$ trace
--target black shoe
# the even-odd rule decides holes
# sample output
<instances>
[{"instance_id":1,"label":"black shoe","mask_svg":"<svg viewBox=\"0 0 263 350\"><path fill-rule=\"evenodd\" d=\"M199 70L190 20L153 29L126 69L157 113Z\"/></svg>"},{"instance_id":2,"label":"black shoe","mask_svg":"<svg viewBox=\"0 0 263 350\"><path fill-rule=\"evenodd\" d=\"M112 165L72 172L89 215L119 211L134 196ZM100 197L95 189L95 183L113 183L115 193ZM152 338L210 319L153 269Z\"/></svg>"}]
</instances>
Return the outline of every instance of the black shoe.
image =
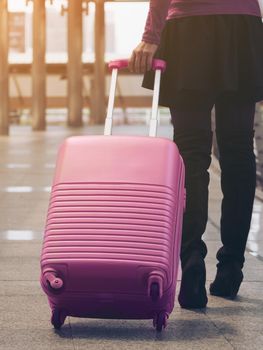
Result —
<instances>
[{"instance_id":1,"label":"black shoe","mask_svg":"<svg viewBox=\"0 0 263 350\"><path fill-rule=\"evenodd\" d=\"M182 308L188 309L205 308L208 302L206 290L205 286L206 278L206 274L205 263L203 258L197 255L192 255L188 260L182 270L182 277L179 295L178 298L179 303Z\"/></svg>"},{"instance_id":2,"label":"black shoe","mask_svg":"<svg viewBox=\"0 0 263 350\"><path fill-rule=\"evenodd\" d=\"M242 270L240 266L237 262L228 263L218 267L216 276L214 282L210 284L210 294L214 296L224 297L226 298L235 299L238 292L241 284L243 280L243 275Z\"/></svg>"}]
</instances>

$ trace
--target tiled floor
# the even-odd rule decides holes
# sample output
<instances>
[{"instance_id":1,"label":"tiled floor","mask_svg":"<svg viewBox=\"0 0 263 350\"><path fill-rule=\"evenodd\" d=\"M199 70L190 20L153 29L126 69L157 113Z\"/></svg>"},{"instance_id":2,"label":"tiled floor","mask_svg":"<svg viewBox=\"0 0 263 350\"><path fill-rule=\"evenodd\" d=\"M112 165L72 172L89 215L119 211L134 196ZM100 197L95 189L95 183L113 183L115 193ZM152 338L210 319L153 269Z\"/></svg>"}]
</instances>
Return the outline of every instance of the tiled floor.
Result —
<instances>
[{"instance_id":1,"label":"tiled floor","mask_svg":"<svg viewBox=\"0 0 263 350\"><path fill-rule=\"evenodd\" d=\"M185 311L176 306L170 318L168 328L161 334L156 334L150 321L91 320L70 318L60 332L53 330L49 322L50 312L47 300L39 285L39 259L42 235L58 144L66 137L72 134L102 134L103 126L94 126L87 129L71 130L60 127L49 127L47 132L32 132L26 127L13 127L10 137L0 137L0 297L0 350L45 349L49 350L86 349L179 349L263 349L263 238L262 234L263 222L263 205L259 198L255 200L253 217L244 270L245 278L237 301L231 301L209 296L209 303L206 311ZM207 286L213 278L215 273L215 252L220 245L219 238L219 216L221 193L216 161L210 168L211 179L210 186L209 219L205 236L209 251L206 261L207 265ZM147 131L146 126L115 126L113 134L135 134L145 135ZM172 132L170 125L161 125L158 135L171 138Z\"/></svg>"}]
</instances>

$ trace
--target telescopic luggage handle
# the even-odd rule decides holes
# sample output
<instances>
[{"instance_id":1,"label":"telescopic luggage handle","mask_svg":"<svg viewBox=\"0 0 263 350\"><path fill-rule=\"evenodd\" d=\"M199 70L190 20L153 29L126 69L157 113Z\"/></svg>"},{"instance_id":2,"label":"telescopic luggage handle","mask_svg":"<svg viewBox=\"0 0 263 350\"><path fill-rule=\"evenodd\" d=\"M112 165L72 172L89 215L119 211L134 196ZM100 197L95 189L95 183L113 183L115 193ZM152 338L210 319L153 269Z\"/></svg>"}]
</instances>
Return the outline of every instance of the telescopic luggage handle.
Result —
<instances>
[{"instance_id":1,"label":"telescopic luggage handle","mask_svg":"<svg viewBox=\"0 0 263 350\"><path fill-rule=\"evenodd\" d=\"M114 69L115 68L120 69L129 67L128 66L128 59L120 59L118 60L110 61L108 65L110 69ZM165 71L166 67L166 62L163 60L157 59L153 59L152 64L152 69L155 70L160 69L161 71Z\"/></svg>"},{"instance_id":2,"label":"telescopic luggage handle","mask_svg":"<svg viewBox=\"0 0 263 350\"><path fill-rule=\"evenodd\" d=\"M107 114L104 131L104 135L111 135L112 133L113 112L116 87L118 72L119 69L126 68L128 67L128 59L120 59L122 60L117 60L109 62L108 66L112 70L112 74L108 104ZM166 67L166 62L162 60L158 59L153 59L152 64L152 69L156 71L155 76L154 85L154 89L152 105L152 110L150 122L150 127L149 136L156 137L157 133L158 119L158 109L159 95L160 87L161 73L165 71Z\"/></svg>"}]
</instances>

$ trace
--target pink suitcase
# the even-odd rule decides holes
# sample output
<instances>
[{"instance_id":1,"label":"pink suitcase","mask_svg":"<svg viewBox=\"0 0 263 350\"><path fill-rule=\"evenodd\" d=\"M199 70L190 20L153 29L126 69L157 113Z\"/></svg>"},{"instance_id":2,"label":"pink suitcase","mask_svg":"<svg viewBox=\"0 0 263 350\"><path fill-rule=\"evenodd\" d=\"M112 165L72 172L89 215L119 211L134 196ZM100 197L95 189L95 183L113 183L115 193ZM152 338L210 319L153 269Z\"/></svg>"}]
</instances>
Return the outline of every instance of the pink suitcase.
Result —
<instances>
[{"instance_id":1,"label":"pink suitcase","mask_svg":"<svg viewBox=\"0 0 263 350\"><path fill-rule=\"evenodd\" d=\"M169 315L173 311L177 277L185 196L184 181L185 173L183 161L174 142L166 138L156 137L158 121L158 102L161 71L165 69L165 62L155 59L152 66L156 71L152 114L149 136L111 136L113 107L118 69L127 66L127 60L111 61L112 75L108 111L103 135L70 137L60 146L48 212L41 261L41 285L48 298L52 313L51 322L57 330L62 326L67 316L95 318L136 319L153 319L155 328L160 331L166 326Z\"/></svg>"}]
</instances>

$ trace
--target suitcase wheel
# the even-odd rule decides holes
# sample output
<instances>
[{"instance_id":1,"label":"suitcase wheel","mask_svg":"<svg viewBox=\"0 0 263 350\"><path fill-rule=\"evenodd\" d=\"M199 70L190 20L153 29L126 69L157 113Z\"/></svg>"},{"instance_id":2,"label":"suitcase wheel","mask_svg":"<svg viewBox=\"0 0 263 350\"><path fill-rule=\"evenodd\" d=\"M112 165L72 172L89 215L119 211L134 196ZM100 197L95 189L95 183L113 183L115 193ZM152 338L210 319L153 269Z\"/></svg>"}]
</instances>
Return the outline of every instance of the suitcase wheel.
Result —
<instances>
[{"instance_id":1,"label":"suitcase wheel","mask_svg":"<svg viewBox=\"0 0 263 350\"><path fill-rule=\"evenodd\" d=\"M64 322L66 318L66 314L65 316L59 309L54 309L52 312L51 320L51 324L53 325L55 329L59 330L64 323Z\"/></svg>"},{"instance_id":2,"label":"suitcase wheel","mask_svg":"<svg viewBox=\"0 0 263 350\"><path fill-rule=\"evenodd\" d=\"M153 324L157 332L161 332L164 328L166 328L168 321L168 315L165 311L161 311L155 318L154 317Z\"/></svg>"}]
</instances>

